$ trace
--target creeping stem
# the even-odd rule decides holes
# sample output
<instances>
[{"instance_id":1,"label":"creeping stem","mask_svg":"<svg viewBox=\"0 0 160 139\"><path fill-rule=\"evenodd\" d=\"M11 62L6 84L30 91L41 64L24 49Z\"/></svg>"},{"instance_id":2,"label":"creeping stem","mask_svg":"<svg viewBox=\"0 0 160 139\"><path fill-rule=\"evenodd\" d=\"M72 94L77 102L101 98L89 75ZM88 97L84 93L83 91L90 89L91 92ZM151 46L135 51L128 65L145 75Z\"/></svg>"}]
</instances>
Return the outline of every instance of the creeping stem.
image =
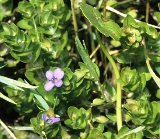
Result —
<instances>
[{"instance_id":1,"label":"creeping stem","mask_svg":"<svg viewBox=\"0 0 160 139\"><path fill-rule=\"evenodd\" d=\"M121 103L122 94L121 89L121 84L117 82L117 93L116 108L116 112L117 122L117 126L118 132L122 126L122 120L121 105L122 101ZM116 78L116 81L119 77L120 78L119 70L118 69L115 62L107 50L102 42L99 34L97 30L96 31L96 36L98 40L99 46L100 44L100 47L107 58L111 64L113 68Z\"/></svg>"}]
</instances>

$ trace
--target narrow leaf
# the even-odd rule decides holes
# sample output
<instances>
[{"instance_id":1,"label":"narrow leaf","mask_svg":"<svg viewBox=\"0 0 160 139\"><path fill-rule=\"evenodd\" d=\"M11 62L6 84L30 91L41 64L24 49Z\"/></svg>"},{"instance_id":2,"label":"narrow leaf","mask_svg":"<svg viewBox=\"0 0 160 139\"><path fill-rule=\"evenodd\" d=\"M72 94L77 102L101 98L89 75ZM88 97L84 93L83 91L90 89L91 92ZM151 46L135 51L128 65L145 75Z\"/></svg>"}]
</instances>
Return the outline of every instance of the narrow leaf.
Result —
<instances>
[{"instance_id":1,"label":"narrow leaf","mask_svg":"<svg viewBox=\"0 0 160 139\"><path fill-rule=\"evenodd\" d=\"M0 69L6 66L7 65L4 65L0 67Z\"/></svg>"},{"instance_id":2,"label":"narrow leaf","mask_svg":"<svg viewBox=\"0 0 160 139\"><path fill-rule=\"evenodd\" d=\"M146 61L146 63L149 71L152 77L160 89L160 80L156 75L152 69L149 62L149 58L147 56Z\"/></svg>"},{"instance_id":3,"label":"narrow leaf","mask_svg":"<svg viewBox=\"0 0 160 139\"><path fill-rule=\"evenodd\" d=\"M92 78L97 81L99 80L99 79L94 66L86 50L81 43L78 37L76 37L75 40L76 45L79 53L84 63L85 63L89 70Z\"/></svg>"},{"instance_id":4,"label":"narrow leaf","mask_svg":"<svg viewBox=\"0 0 160 139\"><path fill-rule=\"evenodd\" d=\"M19 87L27 88L31 88L29 89L33 88L37 88L37 86L33 86L22 82L11 79L3 76L0 76L0 82L1 82L10 86L14 87L15 89L22 90L22 91L24 90Z\"/></svg>"},{"instance_id":5,"label":"narrow leaf","mask_svg":"<svg viewBox=\"0 0 160 139\"><path fill-rule=\"evenodd\" d=\"M104 21L101 16L101 14L98 10L87 4L82 4L81 3L80 8L82 11L82 12L84 15L95 28L96 26L97 30L98 30L107 37L109 36L116 40L118 40L120 37L120 29L119 25L114 22L115 21L108 20Z\"/></svg>"},{"instance_id":6,"label":"narrow leaf","mask_svg":"<svg viewBox=\"0 0 160 139\"><path fill-rule=\"evenodd\" d=\"M117 138L119 139L123 138L128 135L142 131L145 127L146 126L140 126L134 129L129 131L123 135Z\"/></svg>"},{"instance_id":7,"label":"narrow leaf","mask_svg":"<svg viewBox=\"0 0 160 139\"><path fill-rule=\"evenodd\" d=\"M9 127L9 128L17 130L34 130L34 128L32 127Z\"/></svg>"},{"instance_id":8,"label":"narrow leaf","mask_svg":"<svg viewBox=\"0 0 160 139\"><path fill-rule=\"evenodd\" d=\"M18 103L16 103L12 100L6 96L4 95L0 92L0 98L1 98L11 103L16 104Z\"/></svg>"},{"instance_id":9,"label":"narrow leaf","mask_svg":"<svg viewBox=\"0 0 160 139\"><path fill-rule=\"evenodd\" d=\"M35 90L34 89L30 89L31 91L39 102L40 102L41 106L46 110L50 109L49 108L48 104L46 102L39 93Z\"/></svg>"}]
</instances>

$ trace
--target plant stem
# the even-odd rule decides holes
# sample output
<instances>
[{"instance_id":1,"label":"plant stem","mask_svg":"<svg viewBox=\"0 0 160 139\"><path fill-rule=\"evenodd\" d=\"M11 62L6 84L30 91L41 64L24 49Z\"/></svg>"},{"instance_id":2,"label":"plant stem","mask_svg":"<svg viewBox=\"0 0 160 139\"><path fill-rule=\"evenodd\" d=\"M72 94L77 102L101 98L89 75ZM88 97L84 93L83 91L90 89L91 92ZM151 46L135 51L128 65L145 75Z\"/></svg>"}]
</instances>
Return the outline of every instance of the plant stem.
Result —
<instances>
[{"instance_id":1,"label":"plant stem","mask_svg":"<svg viewBox=\"0 0 160 139\"><path fill-rule=\"evenodd\" d=\"M127 15L122 13L115 9L109 6L106 6L106 9L121 16L124 17L128 16ZM160 27L158 26L157 26L147 23L147 25L152 27L155 28L160 29ZM140 20L134 19L136 22L142 22Z\"/></svg>"},{"instance_id":2,"label":"plant stem","mask_svg":"<svg viewBox=\"0 0 160 139\"><path fill-rule=\"evenodd\" d=\"M6 126L4 122L3 123L1 119L0 118L0 123L2 126L8 133L13 139L18 139L16 137L8 127Z\"/></svg>"},{"instance_id":3,"label":"plant stem","mask_svg":"<svg viewBox=\"0 0 160 139\"><path fill-rule=\"evenodd\" d=\"M103 18L106 19L106 0L103 0L103 5L104 3L103 10Z\"/></svg>"},{"instance_id":4,"label":"plant stem","mask_svg":"<svg viewBox=\"0 0 160 139\"><path fill-rule=\"evenodd\" d=\"M121 88L121 84L117 82L117 94L116 109L117 125L118 132L122 126L122 120L121 105L122 105L121 102L122 95ZM112 66L116 77L116 80L120 78L119 70L118 69L115 62L105 47L100 38L100 36L97 30L96 31L96 36L98 40L98 42L100 46L100 47L105 55L108 59Z\"/></svg>"},{"instance_id":5,"label":"plant stem","mask_svg":"<svg viewBox=\"0 0 160 139\"><path fill-rule=\"evenodd\" d=\"M125 0L121 2L118 2L118 5L122 5L132 1L135 1L133 0Z\"/></svg>"},{"instance_id":6,"label":"plant stem","mask_svg":"<svg viewBox=\"0 0 160 139\"><path fill-rule=\"evenodd\" d=\"M75 35L78 36L78 29L76 17L74 7L74 0L70 0L71 2L71 6L72 14L72 18L74 27Z\"/></svg>"},{"instance_id":7,"label":"plant stem","mask_svg":"<svg viewBox=\"0 0 160 139\"><path fill-rule=\"evenodd\" d=\"M145 20L147 24L149 20L149 14L150 8L150 4L149 0L147 0L146 5L146 19Z\"/></svg>"},{"instance_id":8,"label":"plant stem","mask_svg":"<svg viewBox=\"0 0 160 139\"><path fill-rule=\"evenodd\" d=\"M91 45L92 53L95 49L95 45L94 41L92 28L88 20L85 18L88 30L90 37L91 41ZM97 57L96 52L94 56L96 59L97 61Z\"/></svg>"}]
</instances>

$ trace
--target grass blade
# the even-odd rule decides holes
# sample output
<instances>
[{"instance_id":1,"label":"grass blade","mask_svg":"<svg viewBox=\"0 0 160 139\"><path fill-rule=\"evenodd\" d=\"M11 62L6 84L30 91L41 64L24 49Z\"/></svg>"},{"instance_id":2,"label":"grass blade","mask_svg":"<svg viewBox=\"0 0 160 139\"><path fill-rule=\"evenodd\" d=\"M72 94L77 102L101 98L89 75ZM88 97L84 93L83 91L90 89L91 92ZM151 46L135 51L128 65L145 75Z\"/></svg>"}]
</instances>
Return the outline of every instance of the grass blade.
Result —
<instances>
[{"instance_id":1,"label":"grass blade","mask_svg":"<svg viewBox=\"0 0 160 139\"><path fill-rule=\"evenodd\" d=\"M160 80L156 75L152 69L149 62L149 58L147 56L146 61L146 63L149 71L152 77L160 89Z\"/></svg>"},{"instance_id":2,"label":"grass blade","mask_svg":"<svg viewBox=\"0 0 160 139\"><path fill-rule=\"evenodd\" d=\"M144 128L145 130L145 126L140 126L134 129L129 131L123 135L117 138L119 139L123 138L128 135L142 131Z\"/></svg>"},{"instance_id":3,"label":"grass blade","mask_svg":"<svg viewBox=\"0 0 160 139\"><path fill-rule=\"evenodd\" d=\"M0 82L4 83L5 84L15 88L16 89L23 91L25 91L21 88L19 87L27 88L31 88L29 89L36 88L37 88L37 86L33 86L22 82L11 79L3 76L0 76Z\"/></svg>"},{"instance_id":4,"label":"grass blade","mask_svg":"<svg viewBox=\"0 0 160 139\"><path fill-rule=\"evenodd\" d=\"M39 93L35 90L34 89L30 89L31 91L39 102L40 102L41 106L46 110L50 109L49 108L48 104L46 102Z\"/></svg>"},{"instance_id":5,"label":"grass blade","mask_svg":"<svg viewBox=\"0 0 160 139\"><path fill-rule=\"evenodd\" d=\"M0 98L1 98L11 103L16 104L18 103L16 103L12 100L6 96L4 95L0 92Z\"/></svg>"}]
</instances>

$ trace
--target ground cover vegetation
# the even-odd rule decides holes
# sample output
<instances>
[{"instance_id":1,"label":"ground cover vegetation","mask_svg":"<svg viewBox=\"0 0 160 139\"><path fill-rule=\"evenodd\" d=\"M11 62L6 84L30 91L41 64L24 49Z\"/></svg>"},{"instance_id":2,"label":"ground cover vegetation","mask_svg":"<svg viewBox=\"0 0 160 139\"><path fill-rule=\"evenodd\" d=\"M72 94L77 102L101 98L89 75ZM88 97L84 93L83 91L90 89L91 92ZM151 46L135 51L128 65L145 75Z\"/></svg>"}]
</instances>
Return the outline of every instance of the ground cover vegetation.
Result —
<instances>
[{"instance_id":1,"label":"ground cover vegetation","mask_svg":"<svg viewBox=\"0 0 160 139\"><path fill-rule=\"evenodd\" d=\"M5 139L39 138L48 139L143 139L147 138L156 139L160 139L160 56L160 3L156 0L69 0L20 0L16 1L12 0L0 0L0 104L0 138Z\"/></svg>"}]
</instances>

